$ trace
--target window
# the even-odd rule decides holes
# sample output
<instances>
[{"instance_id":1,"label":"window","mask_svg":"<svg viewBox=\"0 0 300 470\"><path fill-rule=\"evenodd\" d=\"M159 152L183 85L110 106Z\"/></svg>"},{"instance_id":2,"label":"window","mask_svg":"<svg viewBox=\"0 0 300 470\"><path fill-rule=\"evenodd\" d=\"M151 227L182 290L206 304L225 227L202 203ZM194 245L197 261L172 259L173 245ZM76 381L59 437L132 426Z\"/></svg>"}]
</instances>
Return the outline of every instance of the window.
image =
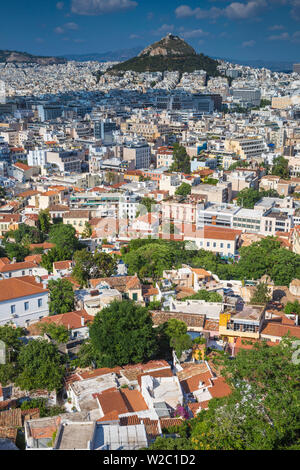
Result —
<instances>
[{"instance_id":1,"label":"window","mask_svg":"<svg viewBox=\"0 0 300 470\"><path fill-rule=\"evenodd\" d=\"M14 314L16 311L16 306L15 305L11 305L11 314Z\"/></svg>"},{"instance_id":2,"label":"window","mask_svg":"<svg viewBox=\"0 0 300 470\"><path fill-rule=\"evenodd\" d=\"M29 310L29 302L25 302L24 305L24 310L27 311Z\"/></svg>"},{"instance_id":3,"label":"window","mask_svg":"<svg viewBox=\"0 0 300 470\"><path fill-rule=\"evenodd\" d=\"M38 306L39 308L42 307L42 299L38 299Z\"/></svg>"},{"instance_id":4,"label":"window","mask_svg":"<svg viewBox=\"0 0 300 470\"><path fill-rule=\"evenodd\" d=\"M231 247L231 245L229 244L227 244L227 248L230 249Z\"/></svg>"},{"instance_id":5,"label":"window","mask_svg":"<svg viewBox=\"0 0 300 470\"><path fill-rule=\"evenodd\" d=\"M22 276L25 276L25 271L22 271Z\"/></svg>"},{"instance_id":6,"label":"window","mask_svg":"<svg viewBox=\"0 0 300 470\"><path fill-rule=\"evenodd\" d=\"M220 248L223 248L224 246L224 244L222 243L220 243Z\"/></svg>"},{"instance_id":7,"label":"window","mask_svg":"<svg viewBox=\"0 0 300 470\"><path fill-rule=\"evenodd\" d=\"M134 293L132 297L133 300L136 301L138 300L138 296L137 293Z\"/></svg>"}]
</instances>

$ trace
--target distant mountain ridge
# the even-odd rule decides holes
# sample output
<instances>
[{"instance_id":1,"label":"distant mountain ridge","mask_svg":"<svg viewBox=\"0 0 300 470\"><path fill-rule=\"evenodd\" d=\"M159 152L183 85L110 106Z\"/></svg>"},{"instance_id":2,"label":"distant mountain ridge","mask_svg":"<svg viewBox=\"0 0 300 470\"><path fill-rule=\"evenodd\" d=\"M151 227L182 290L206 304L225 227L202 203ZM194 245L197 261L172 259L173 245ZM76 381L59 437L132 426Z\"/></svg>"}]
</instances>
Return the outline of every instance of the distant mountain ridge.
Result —
<instances>
[{"instance_id":1,"label":"distant mountain ridge","mask_svg":"<svg viewBox=\"0 0 300 470\"><path fill-rule=\"evenodd\" d=\"M0 50L0 63L34 63L42 65L46 65L61 64L66 62L66 58L52 57L38 56L34 55L24 52L13 51L7 50Z\"/></svg>"},{"instance_id":2,"label":"distant mountain ridge","mask_svg":"<svg viewBox=\"0 0 300 470\"><path fill-rule=\"evenodd\" d=\"M64 55L65 58L72 61L81 61L83 62L88 61L111 62L109 61L116 62L125 61L137 55L141 51L142 46L137 47L119 50L115 51L111 51L100 53L75 54L68 54Z\"/></svg>"}]
</instances>

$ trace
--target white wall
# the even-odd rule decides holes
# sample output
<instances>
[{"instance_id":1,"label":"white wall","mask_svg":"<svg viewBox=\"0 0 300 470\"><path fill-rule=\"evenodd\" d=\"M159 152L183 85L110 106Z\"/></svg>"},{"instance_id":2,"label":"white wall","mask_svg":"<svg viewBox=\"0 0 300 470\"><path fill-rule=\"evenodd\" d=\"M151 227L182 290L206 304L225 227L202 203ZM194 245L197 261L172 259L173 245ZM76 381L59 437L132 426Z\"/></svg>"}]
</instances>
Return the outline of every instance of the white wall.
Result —
<instances>
[{"instance_id":1,"label":"white wall","mask_svg":"<svg viewBox=\"0 0 300 470\"><path fill-rule=\"evenodd\" d=\"M5 301L0 303L0 325L4 325L11 322L17 325L22 327L26 326L26 321L32 322L33 321L39 320L40 317L44 317L49 315L48 293L40 293L42 294L37 294L30 297L23 297L11 300ZM16 317L13 316L11 312L11 306L15 304L15 313ZM42 299L42 306L38 308L38 299ZM25 302L29 302L29 308L26 312L25 307Z\"/></svg>"}]
</instances>

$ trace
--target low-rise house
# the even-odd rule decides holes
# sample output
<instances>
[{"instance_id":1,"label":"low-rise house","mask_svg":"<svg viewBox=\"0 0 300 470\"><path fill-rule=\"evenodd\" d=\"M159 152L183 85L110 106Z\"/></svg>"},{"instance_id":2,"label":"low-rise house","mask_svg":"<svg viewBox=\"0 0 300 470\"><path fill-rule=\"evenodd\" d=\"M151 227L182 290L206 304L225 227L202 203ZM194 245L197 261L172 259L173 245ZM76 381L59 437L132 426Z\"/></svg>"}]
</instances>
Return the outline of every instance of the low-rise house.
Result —
<instances>
[{"instance_id":1,"label":"low-rise house","mask_svg":"<svg viewBox=\"0 0 300 470\"><path fill-rule=\"evenodd\" d=\"M238 312L225 312L220 314L219 325L219 333L223 340L233 343L235 337L254 339L259 339L263 326L265 318L265 306L248 305L244 306L243 310Z\"/></svg>"},{"instance_id":2,"label":"low-rise house","mask_svg":"<svg viewBox=\"0 0 300 470\"><path fill-rule=\"evenodd\" d=\"M64 314L54 315L47 317L43 318L38 324L32 325L35 329L43 325L50 324L54 324L58 326L63 325L70 333L70 339L87 339L89 336L89 324L93 322L93 317L89 315L85 310L76 311L70 312Z\"/></svg>"},{"instance_id":3,"label":"low-rise house","mask_svg":"<svg viewBox=\"0 0 300 470\"><path fill-rule=\"evenodd\" d=\"M63 215L63 223L71 225L75 228L77 233L82 234L85 229L85 224L89 222L90 218L90 211L88 210L73 210Z\"/></svg>"},{"instance_id":4,"label":"low-rise house","mask_svg":"<svg viewBox=\"0 0 300 470\"><path fill-rule=\"evenodd\" d=\"M168 409L172 411L176 409L177 405L183 405L183 396L179 381L179 380L176 376L170 377L154 377L150 375L145 375L141 377L141 392L144 399L148 407L152 409L156 406L162 403L165 403Z\"/></svg>"},{"instance_id":5,"label":"low-rise house","mask_svg":"<svg viewBox=\"0 0 300 470\"><path fill-rule=\"evenodd\" d=\"M4 325L8 323L12 323L18 326L24 327L35 321L40 320L44 317L49 315L49 307L48 303L49 299L49 294L42 284L38 283L34 277L28 276L2 280L0 282L0 325Z\"/></svg>"},{"instance_id":6,"label":"low-rise house","mask_svg":"<svg viewBox=\"0 0 300 470\"><path fill-rule=\"evenodd\" d=\"M0 258L0 279L5 279L16 278L24 276L33 276L33 269L36 268L36 264L31 262L14 262L16 261L11 262L6 258Z\"/></svg>"},{"instance_id":7,"label":"low-rise house","mask_svg":"<svg viewBox=\"0 0 300 470\"><path fill-rule=\"evenodd\" d=\"M116 289L118 291L122 294L122 298L126 299L130 299L139 302L143 302L142 285L137 275L133 276L124 276L105 278L94 279L90 280L90 284L92 288L100 290L104 286L108 286L112 289Z\"/></svg>"},{"instance_id":8,"label":"low-rise house","mask_svg":"<svg viewBox=\"0 0 300 470\"><path fill-rule=\"evenodd\" d=\"M63 276L70 275L72 271L72 269L73 264L72 260L68 260L66 261L62 261L54 262L53 265L53 274L56 276L65 277Z\"/></svg>"}]
</instances>

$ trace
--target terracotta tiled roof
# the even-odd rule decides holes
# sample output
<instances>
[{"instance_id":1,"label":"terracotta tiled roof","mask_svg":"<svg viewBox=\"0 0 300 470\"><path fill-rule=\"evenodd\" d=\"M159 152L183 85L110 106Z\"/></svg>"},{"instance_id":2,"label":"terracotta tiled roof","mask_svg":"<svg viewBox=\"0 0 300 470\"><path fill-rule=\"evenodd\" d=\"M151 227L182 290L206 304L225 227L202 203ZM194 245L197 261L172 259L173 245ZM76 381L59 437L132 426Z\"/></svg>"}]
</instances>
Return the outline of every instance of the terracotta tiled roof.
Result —
<instances>
[{"instance_id":1,"label":"terracotta tiled roof","mask_svg":"<svg viewBox=\"0 0 300 470\"><path fill-rule=\"evenodd\" d=\"M188 407L192 413L195 418L200 410L201 411L202 407L201 409L201 404L199 403L190 403L189 402Z\"/></svg>"},{"instance_id":2,"label":"terracotta tiled roof","mask_svg":"<svg viewBox=\"0 0 300 470\"><path fill-rule=\"evenodd\" d=\"M213 385L213 387L209 388L209 391L213 398L221 398L229 395L233 392L232 391L229 385L228 385L223 377L219 377L212 379Z\"/></svg>"},{"instance_id":3,"label":"terracotta tiled roof","mask_svg":"<svg viewBox=\"0 0 300 470\"><path fill-rule=\"evenodd\" d=\"M300 338L300 326L295 326L287 325L270 321L262 328L261 335L267 335L271 337L273 336L278 337L282 337L288 334L289 334L294 337Z\"/></svg>"},{"instance_id":4,"label":"terracotta tiled roof","mask_svg":"<svg viewBox=\"0 0 300 470\"><path fill-rule=\"evenodd\" d=\"M24 297L29 297L33 295L49 292L43 288L42 284L38 284L35 280L35 278L30 276L25 276L23 277L0 280L0 302L17 298Z\"/></svg>"},{"instance_id":5,"label":"terracotta tiled roof","mask_svg":"<svg viewBox=\"0 0 300 470\"><path fill-rule=\"evenodd\" d=\"M191 393L195 392L200 389L199 388L200 382L203 382L206 387L209 387L211 384L210 380L212 376L211 372L206 372L206 373L195 375L191 377L181 381L180 383L185 393Z\"/></svg>"},{"instance_id":6,"label":"terracotta tiled roof","mask_svg":"<svg viewBox=\"0 0 300 470\"><path fill-rule=\"evenodd\" d=\"M41 263L42 259L42 255L38 254L34 255L27 256L25 259L25 262L29 262L35 264L35 265L39 265Z\"/></svg>"},{"instance_id":7,"label":"terracotta tiled roof","mask_svg":"<svg viewBox=\"0 0 300 470\"><path fill-rule=\"evenodd\" d=\"M149 409L148 408L141 393L136 390L123 389L119 390L98 394L96 396L98 400L104 414L103 420L108 420L108 415L112 413L123 414L130 412L136 412L141 411Z\"/></svg>"},{"instance_id":8,"label":"terracotta tiled roof","mask_svg":"<svg viewBox=\"0 0 300 470\"><path fill-rule=\"evenodd\" d=\"M141 289L141 284L137 276L119 276L121 277L116 277L104 278L94 279L90 280L90 284L92 288L96 288L99 284L103 282L108 283L111 288L115 288L121 292L126 292L127 290L134 289Z\"/></svg>"},{"instance_id":9,"label":"terracotta tiled roof","mask_svg":"<svg viewBox=\"0 0 300 470\"><path fill-rule=\"evenodd\" d=\"M90 213L90 211L88 210L72 210L74 211L70 211L64 214L63 215L63 219L84 219L89 219Z\"/></svg>"},{"instance_id":10,"label":"terracotta tiled roof","mask_svg":"<svg viewBox=\"0 0 300 470\"><path fill-rule=\"evenodd\" d=\"M37 324L32 326L36 326L40 324L48 323L53 323L57 325L62 325L69 329L77 329L82 328L82 317L84 320L84 324L85 326L94 321L94 317L87 314L86 310L81 310L79 311L70 312L63 314L45 317Z\"/></svg>"},{"instance_id":11,"label":"terracotta tiled roof","mask_svg":"<svg viewBox=\"0 0 300 470\"><path fill-rule=\"evenodd\" d=\"M13 409L5 411L0 412L0 429L3 427L22 427L22 416L21 409L19 408L17 409Z\"/></svg>"},{"instance_id":12,"label":"terracotta tiled roof","mask_svg":"<svg viewBox=\"0 0 300 470\"><path fill-rule=\"evenodd\" d=\"M15 443L16 442L18 430L17 427L0 427L0 439L8 439Z\"/></svg>"},{"instance_id":13,"label":"terracotta tiled roof","mask_svg":"<svg viewBox=\"0 0 300 470\"><path fill-rule=\"evenodd\" d=\"M72 266L72 260L67 260L69 261L62 261L54 262L53 265L55 270L66 270L71 268Z\"/></svg>"},{"instance_id":14,"label":"terracotta tiled roof","mask_svg":"<svg viewBox=\"0 0 300 470\"><path fill-rule=\"evenodd\" d=\"M205 319L205 315L195 314L191 314L176 312L154 311L152 311L152 318L154 325L159 325L168 321L173 318L183 321L190 327L200 327L200 328L204 326Z\"/></svg>"},{"instance_id":15,"label":"terracotta tiled roof","mask_svg":"<svg viewBox=\"0 0 300 470\"><path fill-rule=\"evenodd\" d=\"M17 262L19 263L15 263L5 264L5 265L0 267L0 272L3 273L16 271L18 270L31 269L37 266L34 263L30 262Z\"/></svg>"},{"instance_id":16,"label":"terracotta tiled roof","mask_svg":"<svg viewBox=\"0 0 300 470\"><path fill-rule=\"evenodd\" d=\"M160 421L161 429L167 429L172 426L180 426L184 423L183 419L177 418L161 418Z\"/></svg>"},{"instance_id":17,"label":"terracotta tiled roof","mask_svg":"<svg viewBox=\"0 0 300 470\"><path fill-rule=\"evenodd\" d=\"M32 168L27 165L19 162L16 163L12 166L18 167L17 168L22 170L24 171L27 171L31 169Z\"/></svg>"}]
</instances>

